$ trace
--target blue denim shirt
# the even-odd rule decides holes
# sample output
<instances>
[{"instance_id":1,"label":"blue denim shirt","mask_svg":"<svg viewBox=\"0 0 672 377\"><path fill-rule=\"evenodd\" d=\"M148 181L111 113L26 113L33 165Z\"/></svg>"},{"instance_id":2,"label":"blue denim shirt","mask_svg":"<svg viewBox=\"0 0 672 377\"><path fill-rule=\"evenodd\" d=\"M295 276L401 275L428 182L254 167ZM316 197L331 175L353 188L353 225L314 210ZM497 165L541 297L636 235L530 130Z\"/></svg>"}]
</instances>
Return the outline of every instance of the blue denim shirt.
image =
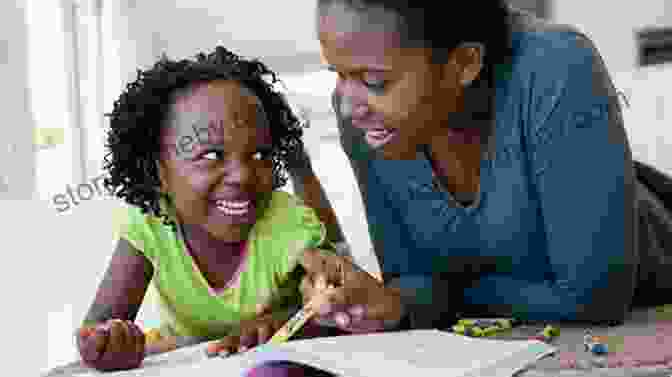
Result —
<instances>
[{"instance_id":1,"label":"blue denim shirt","mask_svg":"<svg viewBox=\"0 0 672 377\"><path fill-rule=\"evenodd\" d=\"M634 290L636 270L634 228L635 209L632 161L615 90L600 56L589 39L571 28L544 24L534 19L514 15L513 56L509 67L498 73L493 90L495 118L489 143L491 153L484 154L481 165L479 196L471 206L461 207L448 192L433 188L431 164L420 151L415 160L384 160L368 147L361 132L340 115L340 99L334 94L334 103L341 133L341 143L350 161L363 196L370 233L384 276L398 276L397 284L406 289L406 299L411 314L439 312L446 307L441 292L451 285L450 272L485 258L496 261L495 268L481 273L464 291L464 304L501 315L511 315L530 320L621 320L626 313Z\"/></svg>"}]
</instances>

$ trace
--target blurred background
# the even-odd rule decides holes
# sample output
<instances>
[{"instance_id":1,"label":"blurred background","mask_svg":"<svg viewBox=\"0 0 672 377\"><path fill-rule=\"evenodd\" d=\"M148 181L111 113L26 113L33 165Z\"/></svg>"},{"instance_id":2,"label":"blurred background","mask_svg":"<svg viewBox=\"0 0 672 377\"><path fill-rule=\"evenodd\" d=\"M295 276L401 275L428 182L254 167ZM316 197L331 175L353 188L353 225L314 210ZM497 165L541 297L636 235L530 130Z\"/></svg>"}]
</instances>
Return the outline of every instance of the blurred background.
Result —
<instances>
[{"instance_id":1,"label":"blurred background","mask_svg":"<svg viewBox=\"0 0 672 377\"><path fill-rule=\"evenodd\" d=\"M5 243L3 273L6 302L2 309L5 341L2 346L10 369L36 373L77 359L71 333L82 319L89 306L114 245L112 210L120 204L106 195L93 194L57 207L52 199L102 175L105 116L122 89L136 76L136 69L148 67L164 53L173 58L190 56L220 44L244 56L262 58L284 81L291 102L305 111L313 124L306 132L306 144L359 262L372 273L379 270L373 258L361 201L347 160L339 148L335 121L330 108L329 96L336 82L333 74L322 70L313 21L315 0L270 1L192 0L1 0L0 5L0 80L3 84L0 150L0 207ZM557 22L575 25L594 39L621 94L626 124L634 156L672 174L672 132L667 122L672 118L672 70L668 62L672 56L672 3L664 0L649 0L641 2L598 0L513 0L511 4ZM150 304L142 306L140 320L150 326L158 319Z\"/></svg>"}]
</instances>

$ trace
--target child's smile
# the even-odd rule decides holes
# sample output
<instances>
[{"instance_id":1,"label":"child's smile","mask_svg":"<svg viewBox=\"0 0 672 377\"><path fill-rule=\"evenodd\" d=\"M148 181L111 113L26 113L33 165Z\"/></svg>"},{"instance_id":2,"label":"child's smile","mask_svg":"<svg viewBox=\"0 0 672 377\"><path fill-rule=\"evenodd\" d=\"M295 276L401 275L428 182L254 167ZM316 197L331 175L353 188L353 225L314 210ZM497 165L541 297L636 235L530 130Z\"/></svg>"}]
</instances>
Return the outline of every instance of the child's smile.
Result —
<instances>
[{"instance_id":1,"label":"child's smile","mask_svg":"<svg viewBox=\"0 0 672 377\"><path fill-rule=\"evenodd\" d=\"M272 143L269 124L259 101L253 93L236 82L221 80L195 86L179 94L173 107L163 139L162 180L165 188L173 197L180 221L194 225L200 224L215 238L228 241L237 241L245 239L251 226L256 221L259 207L263 204L263 200L272 190L273 181L271 153Z\"/></svg>"}]
</instances>

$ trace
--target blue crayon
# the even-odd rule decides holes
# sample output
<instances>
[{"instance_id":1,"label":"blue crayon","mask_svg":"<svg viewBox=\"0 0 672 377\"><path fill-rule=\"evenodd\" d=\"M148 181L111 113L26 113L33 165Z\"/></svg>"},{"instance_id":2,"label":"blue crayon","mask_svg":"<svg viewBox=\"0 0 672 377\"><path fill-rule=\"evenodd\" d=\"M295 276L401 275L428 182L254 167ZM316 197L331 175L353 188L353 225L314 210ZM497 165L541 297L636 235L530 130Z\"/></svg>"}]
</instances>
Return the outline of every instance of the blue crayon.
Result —
<instances>
[{"instance_id":1,"label":"blue crayon","mask_svg":"<svg viewBox=\"0 0 672 377\"><path fill-rule=\"evenodd\" d=\"M607 344L599 343L592 343L594 344L590 345L590 350L593 354L598 355L602 355L608 353L608 349L606 345Z\"/></svg>"}]
</instances>

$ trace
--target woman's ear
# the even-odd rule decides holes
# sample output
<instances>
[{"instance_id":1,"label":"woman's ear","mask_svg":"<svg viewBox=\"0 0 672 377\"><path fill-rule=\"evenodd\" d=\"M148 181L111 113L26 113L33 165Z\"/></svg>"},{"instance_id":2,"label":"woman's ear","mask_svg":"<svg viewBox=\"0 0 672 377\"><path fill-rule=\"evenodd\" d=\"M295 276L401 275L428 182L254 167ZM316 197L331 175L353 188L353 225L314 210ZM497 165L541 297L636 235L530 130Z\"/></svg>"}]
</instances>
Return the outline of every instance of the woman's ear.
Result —
<instances>
[{"instance_id":1,"label":"woman's ear","mask_svg":"<svg viewBox=\"0 0 672 377\"><path fill-rule=\"evenodd\" d=\"M461 44L451 52L450 57L452 68L457 75L457 80L461 85L463 87L468 87L479 75L483 68L483 63L485 51L485 47L483 44L474 42L466 42Z\"/></svg>"}]
</instances>

